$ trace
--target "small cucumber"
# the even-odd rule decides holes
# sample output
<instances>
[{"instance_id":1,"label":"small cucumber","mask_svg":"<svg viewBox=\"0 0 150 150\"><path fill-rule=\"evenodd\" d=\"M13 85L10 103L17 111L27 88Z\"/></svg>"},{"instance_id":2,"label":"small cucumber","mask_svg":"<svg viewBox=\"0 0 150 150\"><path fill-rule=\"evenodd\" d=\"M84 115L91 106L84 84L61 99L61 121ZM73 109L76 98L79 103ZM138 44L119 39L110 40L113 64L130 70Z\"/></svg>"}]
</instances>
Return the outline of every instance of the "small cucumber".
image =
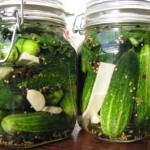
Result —
<instances>
[{"instance_id":1,"label":"small cucumber","mask_svg":"<svg viewBox=\"0 0 150 150\"><path fill-rule=\"evenodd\" d=\"M61 107L66 114L71 117L75 117L77 113L76 98L76 87L69 87L71 88L70 91L66 91L66 92L60 104Z\"/></svg>"},{"instance_id":2,"label":"small cucumber","mask_svg":"<svg viewBox=\"0 0 150 150\"><path fill-rule=\"evenodd\" d=\"M19 114L15 114L7 116L2 120L1 124L4 131L8 133L19 132L48 132L52 133L66 130L71 128L72 130L73 126L73 123L71 119L72 118L67 117L65 114L53 115L47 112L39 112L35 113Z\"/></svg>"},{"instance_id":3,"label":"small cucumber","mask_svg":"<svg viewBox=\"0 0 150 150\"><path fill-rule=\"evenodd\" d=\"M86 78L84 83L85 83L83 88L83 92L80 103L80 110L82 114L86 109L88 105L89 101L92 91L96 76L96 74L92 73L88 73L90 74L87 74Z\"/></svg>"},{"instance_id":4,"label":"small cucumber","mask_svg":"<svg viewBox=\"0 0 150 150\"><path fill-rule=\"evenodd\" d=\"M8 115L9 115L10 112L5 110L0 110L0 124L4 117L6 117ZM0 126L0 133L4 132L3 131L3 129L1 125Z\"/></svg>"},{"instance_id":5,"label":"small cucumber","mask_svg":"<svg viewBox=\"0 0 150 150\"><path fill-rule=\"evenodd\" d=\"M33 40L27 39L23 42L22 48L22 52L26 52L30 54L31 55L37 56L40 51L40 48L37 42Z\"/></svg>"},{"instance_id":6,"label":"small cucumber","mask_svg":"<svg viewBox=\"0 0 150 150\"><path fill-rule=\"evenodd\" d=\"M26 39L22 38L20 38L16 41L15 45L17 48L20 54L21 52L22 54L22 50L23 44Z\"/></svg>"},{"instance_id":7,"label":"small cucumber","mask_svg":"<svg viewBox=\"0 0 150 150\"><path fill-rule=\"evenodd\" d=\"M48 100L47 104L48 102L48 105L53 105L54 106L59 104L62 99L64 95L64 93L62 89L55 89L57 90L53 90L55 91L51 93L47 96Z\"/></svg>"},{"instance_id":8,"label":"small cucumber","mask_svg":"<svg viewBox=\"0 0 150 150\"><path fill-rule=\"evenodd\" d=\"M141 48L140 55L140 68L138 84L137 92L135 100L136 101L135 106L135 110L134 121L136 126L139 131L144 132L150 129L150 46L147 44L146 44Z\"/></svg>"},{"instance_id":9,"label":"small cucumber","mask_svg":"<svg viewBox=\"0 0 150 150\"><path fill-rule=\"evenodd\" d=\"M132 114L133 106L134 102L134 98L136 90L139 68L139 61L137 55L133 50L128 50L130 51L125 52L120 58L114 70L112 77L107 94L106 95L103 103L101 108L100 115L101 125L103 133L111 138L115 138L119 136L120 136L127 126Z\"/></svg>"}]
</instances>

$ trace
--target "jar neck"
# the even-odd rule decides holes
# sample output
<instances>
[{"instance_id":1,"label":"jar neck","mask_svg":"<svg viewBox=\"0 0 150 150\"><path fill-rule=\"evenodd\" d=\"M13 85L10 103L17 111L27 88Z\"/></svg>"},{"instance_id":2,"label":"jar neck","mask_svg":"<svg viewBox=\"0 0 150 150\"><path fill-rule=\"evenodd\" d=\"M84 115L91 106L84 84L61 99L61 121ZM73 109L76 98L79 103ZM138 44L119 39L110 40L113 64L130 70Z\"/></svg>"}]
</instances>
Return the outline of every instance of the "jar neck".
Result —
<instances>
[{"instance_id":1,"label":"jar neck","mask_svg":"<svg viewBox=\"0 0 150 150\"><path fill-rule=\"evenodd\" d=\"M60 34L64 34L63 33L66 28L63 26L59 24L54 22L44 21L42 22L38 20L37 21L33 20L26 20L22 26L21 28L31 27L34 28L33 30L37 28L41 28L41 30L44 30L48 32L51 31L55 32L59 32Z\"/></svg>"},{"instance_id":2,"label":"jar neck","mask_svg":"<svg viewBox=\"0 0 150 150\"><path fill-rule=\"evenodd\" d=\"M93 25L85 28L84 31L86 33L93 30L101 30L105 29L118 28L141 28L150 29L150 24L146 23L111 23L107 24L103 24Z\"/></svg>"},{"instance_id":3,"label":"jar neck","mask_svg":"<svg viewBox=\"0 0 150 150\"><path fill-rule=\"evenodd\" d=\"M63 35L66 29L65 27L60 25L61 24L52 23L54 22L44 21L45 22L30 20L25 20L23 24L21 25L19 30L17 30L17 32L21 32L24 28L32 28L33 30L33 31L37 29L40 29L40 31L50 33L48 32L52 32L50 31ZM7 28L11 31L13 31L15 26L15 23L13 22L5 24L3 24L0 22L1 29L2 28Z\"/></svg>"}]
</instances>

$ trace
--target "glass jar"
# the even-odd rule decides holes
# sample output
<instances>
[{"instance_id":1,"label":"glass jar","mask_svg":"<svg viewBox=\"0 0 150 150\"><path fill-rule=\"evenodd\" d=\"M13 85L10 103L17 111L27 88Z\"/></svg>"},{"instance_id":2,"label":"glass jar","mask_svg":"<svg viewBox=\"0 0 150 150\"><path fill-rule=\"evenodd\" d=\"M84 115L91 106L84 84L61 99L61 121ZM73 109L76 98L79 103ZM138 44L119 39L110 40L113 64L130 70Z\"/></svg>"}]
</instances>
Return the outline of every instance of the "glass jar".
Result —
<instances>
[{"instance_id":1,"label":"glass jar","mask_svg":"<svg viewBox=\"0 0 150 150\"><path fill-rule=\"evenodd\" d=\"M83 129L100 139L113 142L132 142L150 137L150 96L149 92L150 82L150 8L150 2L146 0L141 1L137 0L96 0L92 0L87 5L85 16L85 23L84 27L85 39L79 50L79 98L78 103L79 111L78 122Z\"/></svg>"},{"instance_id":2,"label":"glass jar","mask_svg":"<svg viewBox=\"0 0 150 150\"><path fill-rule=\"evenodd\" d=\"M18 0L12 1L6 0L0 2L0 79L0 119L1 123L0 130L0 145L4 146L22 148L27 148L61 140L70 136L74 127L76 120L76 108L77 68L76 53L65 37L65 13L62 4L59 0L44 0L32 1L26 0L22 1Z\"/></svg>"}]
</instances>

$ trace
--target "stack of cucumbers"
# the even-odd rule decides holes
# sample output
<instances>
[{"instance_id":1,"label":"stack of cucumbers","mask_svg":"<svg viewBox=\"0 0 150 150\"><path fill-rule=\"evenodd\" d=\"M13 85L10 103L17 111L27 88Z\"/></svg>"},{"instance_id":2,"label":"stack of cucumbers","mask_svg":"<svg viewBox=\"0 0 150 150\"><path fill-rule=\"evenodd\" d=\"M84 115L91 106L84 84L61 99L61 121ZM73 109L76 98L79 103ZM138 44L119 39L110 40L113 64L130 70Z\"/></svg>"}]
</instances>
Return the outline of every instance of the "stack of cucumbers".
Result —
<instances>
[{"instance_id":1,"label":"stack of cucumbers","mask_svg":"<svg viewBox=\"0 0 150 150\"><path fill-rule=\"evenodd\" d=\"M102 133L98 135L104 137L111 139L129 140L125 134L130 125L132 131L127 133L136 134L129 137L130 139L133 138L138 139L136 138L143 136L145 138L150 130L150 39L150 32L145 30L141 27L132 29L129 27L125 28L119 29L116 34L118 35L118 39L113 40L117 46L118 43L118 51L115 55L111 54L106 49L101 42L100 35L102 31L98 29L93 30L89 31L89 35L86 39L81 52L81 62L82 60L81 71L85 78L85 82L89 82L84 84L83 89L82 100L79 105L81 114L85 111L88 105L90 98L84 97L85 89L89 96L88 89L91 94L91 90L93 86L93 80L86 80L89 76L91 74L95 71L95 66L91 63L94 61L98 61L108 63L113 63L115 64L115 68L113 72L107 93L103 101L102 105L98 114L99 116L100 122L97 126L97 130ZM87 46L90 45L95 45L99 39L100 49L95 49L92 47ZM107 36L109 38L105 37L105 41L108 45L112 42L113 37ZM113 29L104 29L108 33L114 31ZM109 58L113 56L114 61L110 62ZM90 42L89 44L89 39L97 39ZM84 51L86 46L87 50L87 55ZM91 85L91 87L84 87L87 85ZM86 57L91 54L92 57ZM85 64L85 58L87 59ZM94 128L90 130L95 130ZM111 38L111 41L108 40Z\"/></svg>"}]
</instances>

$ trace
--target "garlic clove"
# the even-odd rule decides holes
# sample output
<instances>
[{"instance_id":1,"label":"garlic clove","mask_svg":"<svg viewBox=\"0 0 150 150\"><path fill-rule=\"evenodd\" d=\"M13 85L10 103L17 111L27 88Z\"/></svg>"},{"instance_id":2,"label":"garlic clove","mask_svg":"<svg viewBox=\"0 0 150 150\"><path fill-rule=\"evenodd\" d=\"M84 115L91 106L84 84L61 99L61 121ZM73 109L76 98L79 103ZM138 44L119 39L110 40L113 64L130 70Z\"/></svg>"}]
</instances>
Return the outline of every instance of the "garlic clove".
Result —
<instances>
[{"instance_id":1,"label":"garlic clove","mask_svg":"<svg viewBox=\"0 0 150 150\"><path fill-rule=\"evenodd\" d=\"M48 112L54 114L59 114L63 111L61 107L51 106L45 106L43 110L42 111Z\"/></svg>"},{"instance_id":2,"label":"garlic clove","mask_svg":"<svg viewBox=\"0 0 150 150\"><path fill-rule=\"evenodd\" d=\"M23 52L20 57L17 61L16 64L19 65L31 65L35 63L37 64L41 63L39 61L39 58L33 55L26 53L28 52Z\"/></svg>"},{"instance_id":3,"label":"garlic clove","mask_svg":"<svg viewBox=\"0 0 150 150\"><path fill-rule=\"evenodd\" d=\"M92 115L91 118L91 122L92 124L96 124L100 123L100 119L98 115L99 114L94 114L96 115Z\"/></svg>"},{"instance_id":4,"label":"garlic clove","mask_svg":"<svg viewBox=\"0 0 150 150\"><path fill-rule=\"evenodd\" d=\"M42 111L45 106L45 99L42 93L36 90L32 89L31 89L27 91L27 99L32 106L35 110L36 111Z\"/></svg>"},{"instance_id":5,"label":"garlic clove","mask_svg":"<svg viewBox=\"0 0 150 150\"><path fill-rule=\"evenodd\" d=\"M10 72L11 72L15 70L11 67L0 67L0 79L2 79L6 77Z\"/></svg>"}]
</instances>

